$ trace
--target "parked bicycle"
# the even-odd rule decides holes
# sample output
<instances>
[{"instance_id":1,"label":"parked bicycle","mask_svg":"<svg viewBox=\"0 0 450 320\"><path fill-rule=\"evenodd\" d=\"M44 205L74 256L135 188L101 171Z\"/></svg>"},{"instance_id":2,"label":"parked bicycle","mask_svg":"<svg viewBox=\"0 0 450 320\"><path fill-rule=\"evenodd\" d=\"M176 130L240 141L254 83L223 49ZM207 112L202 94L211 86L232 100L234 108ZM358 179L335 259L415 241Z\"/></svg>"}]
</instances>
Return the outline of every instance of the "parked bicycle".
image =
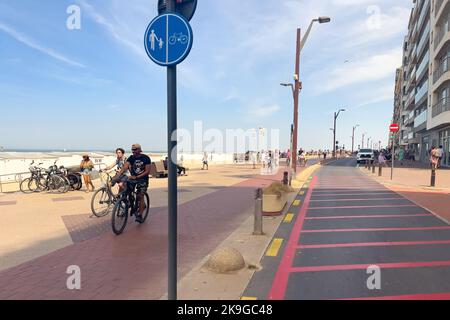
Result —
<instances>
[{"instance_id":1,"label":"parked bicycle","mask_svg":"<svg viewBox=\"0 0 450 320\"><path fill-rule=\"evenodd\" d=\"M95 192L92 197L91 202L91 210L93 214L97 217L103 217L107 215L112 207L114 206L118 199L120 195L115 195L112 190L111 184L112 178L110 174L106 172L100 172L100 178L102 183L102 187Z\"/></svg>"},{"instance_id":2,"label":"parked bicycle","mask_svg":"<svg viewBox=\"0 0 450 320\"><path fill-rule=\"evenodd\" d=\"M140 202L137 196L136 189L137 181L128 181L125 190L120 193L117 201L114 206L112 213L112 230L116 235L120 235L124 230L127 224L128 214L131 217L138 214L140 206ZM141 223L145 222L148 216L150 207L150 200L147 192L144 195L145 209L142 214L142 218Z\"/></svg>"},{"instance_id":3,"label":"parked bicycle","mask_svg":"<svg viewBox=\"0 0 450 320\"><path fill-rule=\"evenodd\" d=\"M29 186L32 185L34 191L36 189L35 186L39 184L39 182L43 177L43 169L37 166L34 166L34 159L30 164L29 168L30 174L31 172L31 177L24 179L20 182L20 190L24 193L28 194L29 193L33 193L32 188ZM43 164L39 163L39 166Z\"/></svg>"}]
</instances>

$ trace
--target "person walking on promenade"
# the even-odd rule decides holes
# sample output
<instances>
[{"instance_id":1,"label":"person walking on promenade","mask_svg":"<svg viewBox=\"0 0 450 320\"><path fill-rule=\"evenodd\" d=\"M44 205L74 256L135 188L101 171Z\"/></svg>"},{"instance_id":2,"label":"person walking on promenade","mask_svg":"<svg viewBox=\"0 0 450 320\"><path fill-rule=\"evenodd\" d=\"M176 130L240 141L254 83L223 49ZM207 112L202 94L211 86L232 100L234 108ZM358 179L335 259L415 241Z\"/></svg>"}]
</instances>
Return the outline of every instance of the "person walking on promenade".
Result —
<instances>
[{"instance_id":1,"label":"person walking on promenade","mask_svg":"<svg viewBox=\"0 0 450 320\"><path fill-rule=\"evenodd\" d=\"M208 156L207 152L204 152L203 158L202 160L203 164L202 169L203 170L205 169L205 165L206 166L206 170L209 170L208 160Z\"/></svg>"},{"instance_id":2,"label":"person walking on promenade","mask_svg":"<svg viewBox=\"0 0 450 320\"><path fill-rule=\"evenodd\" d=\"M253 169L256 169L256 161L257 161L255 152L251 152L251 158L253 166Z\"/></svg>"},{"instance_id":3,"label":"person walking on promenade","mask_svg":"<svg viewBox=\"0 0 450 320\"><path fill-rule=\"evenodd\" d=\"M437 149L434 145L431 149L430 154L430 164L432 169L435 170L438 168L439 164L439 154L438 147Z\"/></svg>"},{"instance_id":4,"label":"person walking on promenade","mask_svg":"<svg viewBox=\"0 0 450 320\"><path fill-rule=\"evenodd\" d=\"M379 154L378 159L378 163L383 166L387 166L387 163L386 158L384 152L385 151L381 151Z\"/></svg>"},{"instance_id":5,"label":"person walking on promenade","mask_svg":"<svg viewBox=\"0 0 450 320\"><path fill-rule=\"evenodd\" d=\"M92 182L91 178L91 174L94 167L94 165L90 158L88 154L83 154L83 159L80 165L80 169L86 188L86 193L90 192L89 187L89 185L92 189L93 192L95 188Z\"/></svg>"},{"instance_id":6,"label":"person walking on promenade","mask_svg":"<svg viewBox=\"0 0 450 320\"><path fill-rule=\"evenodd\" d=\"M440 168L444 154L443 146L441 145L440 145L437 151L439 160L438 161L438 168Z\"/></svg>"},{"instance_id":7,"label":"person walking on promenade","mask_svg":"<svg viewBox=\"0 0 450 320\"><path fill-rule=\"evenodd\" d=\"M286 161L287 167L289 167L291 162L291 152L289 148L287 151L286 157Z\"/></svg>"},{"instance_id":8,"label":"person walking on promenade","mask_svg":"<svg viewBox=\"0 0 450 320\"><path fill-rule=\"evenodd\" d=\"M273 160L274 160L272 151L268 151L267 158L267 169L268 173L272 173L273 171Z\"/></svg>"},{"instance_id":9,"label":"person walking on promenade","mask_svg":"<svg viewBox=\"0 0 450 320\"><path fill-rule=\"evenodd\" d=\"M402 166L403 166L403 162L405 158L405 152L403 148L399 148L401 149L398 152L398 160L400 161L401 165Z\"/></svg>"}]
</instances>

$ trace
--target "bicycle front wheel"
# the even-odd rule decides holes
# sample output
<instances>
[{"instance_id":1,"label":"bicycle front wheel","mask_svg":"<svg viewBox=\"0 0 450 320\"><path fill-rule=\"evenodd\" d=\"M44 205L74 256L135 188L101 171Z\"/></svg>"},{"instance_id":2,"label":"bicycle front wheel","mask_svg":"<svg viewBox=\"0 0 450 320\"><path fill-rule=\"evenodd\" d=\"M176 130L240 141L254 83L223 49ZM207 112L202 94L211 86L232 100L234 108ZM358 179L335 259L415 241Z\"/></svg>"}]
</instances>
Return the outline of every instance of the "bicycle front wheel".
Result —
<instances>
[{"instance_id":1,"label":"bicycle front wheel","mask_svg":"<svg viewBox=\"0 0 450 320\"><path fill-rule=\"evenodd\" d=\"M107 188L101 188L95 192L91 200L91 210L93 214L97 217L102 217L106 216L109 212L110 207L113 205L113 199L111 195L108 191Z\"/></svg>"},{"instance_id":2,"label":"bicycle front wheel","mask_svg":"<svg viewBox=\"0 0 450 320\"><path fill-rule=\"evenodd\" d=\"M122 234L126 226L128 217L128 206L125 200L119 200L115 205L112 212L112 229L115 234L118 235Z\"/></svg>"},{"instance_id":3,"label":"bicycle front wheel","mask_svg":"<svg viewBox=\"0 0 450 320\"><path fill-rule=\"evenodd\" d=\"M143 224L146 220L149 214L150 206L150 201L148 193L145 193L144 195L144 199L145 207L144 211L142 215L142 222Z\"/></svg>"},{"instance_id":4,"label":"bicycle front wheel","mask_svg":"<svg viewBox=\"0 0 450 320\"><path fill-rule=\"evenodd\" d=\"M67 188L66 183L63 178L59 177L61 176L54 175L50 177L48 183L48 190L50 191L54 191L60 193L65 193Z\"/></svg>"}]
</instances>

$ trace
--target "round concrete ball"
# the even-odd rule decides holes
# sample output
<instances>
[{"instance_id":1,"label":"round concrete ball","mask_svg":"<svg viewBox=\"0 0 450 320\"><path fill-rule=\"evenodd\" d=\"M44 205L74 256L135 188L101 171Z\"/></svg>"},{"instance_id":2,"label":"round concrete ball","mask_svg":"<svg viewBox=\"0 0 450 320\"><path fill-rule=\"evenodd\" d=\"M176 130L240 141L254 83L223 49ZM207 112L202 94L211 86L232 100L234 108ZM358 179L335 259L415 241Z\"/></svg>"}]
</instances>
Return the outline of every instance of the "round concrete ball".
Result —
<instances>
[{"instance_id":1,"label":"round concrete ball","mask_svg":"<svg viewBox=\"0 0 450 320\"><path fill-rule=\"evenodd\" d=\"M224 273L241 270L245 267L245 262L243 257L241 253L235 249L227 247L221 248L212 253L209 259L205 265L206 268L213 272L218 273Z\"/></svg>"}]
</instances>

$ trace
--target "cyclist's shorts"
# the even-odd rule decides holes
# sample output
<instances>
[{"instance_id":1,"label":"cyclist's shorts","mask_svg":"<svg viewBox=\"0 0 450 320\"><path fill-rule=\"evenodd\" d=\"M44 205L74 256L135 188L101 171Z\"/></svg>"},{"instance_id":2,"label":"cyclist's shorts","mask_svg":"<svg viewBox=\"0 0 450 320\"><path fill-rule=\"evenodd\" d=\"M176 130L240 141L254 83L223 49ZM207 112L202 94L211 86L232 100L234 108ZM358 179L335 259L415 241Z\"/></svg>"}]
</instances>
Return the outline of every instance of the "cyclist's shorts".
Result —
<instances>
[{"instance_id":1,"label":"cyclist's shorts","mask_svg":"<svg viewBox=\"0 0 450 320\"><path fill-rule=\"evenodd\" d=\"M149 185L148 181L138 181L136 185L136 191L138 194L141 193L146 193L148 189Z\"/></svg>"}]
</instances>

